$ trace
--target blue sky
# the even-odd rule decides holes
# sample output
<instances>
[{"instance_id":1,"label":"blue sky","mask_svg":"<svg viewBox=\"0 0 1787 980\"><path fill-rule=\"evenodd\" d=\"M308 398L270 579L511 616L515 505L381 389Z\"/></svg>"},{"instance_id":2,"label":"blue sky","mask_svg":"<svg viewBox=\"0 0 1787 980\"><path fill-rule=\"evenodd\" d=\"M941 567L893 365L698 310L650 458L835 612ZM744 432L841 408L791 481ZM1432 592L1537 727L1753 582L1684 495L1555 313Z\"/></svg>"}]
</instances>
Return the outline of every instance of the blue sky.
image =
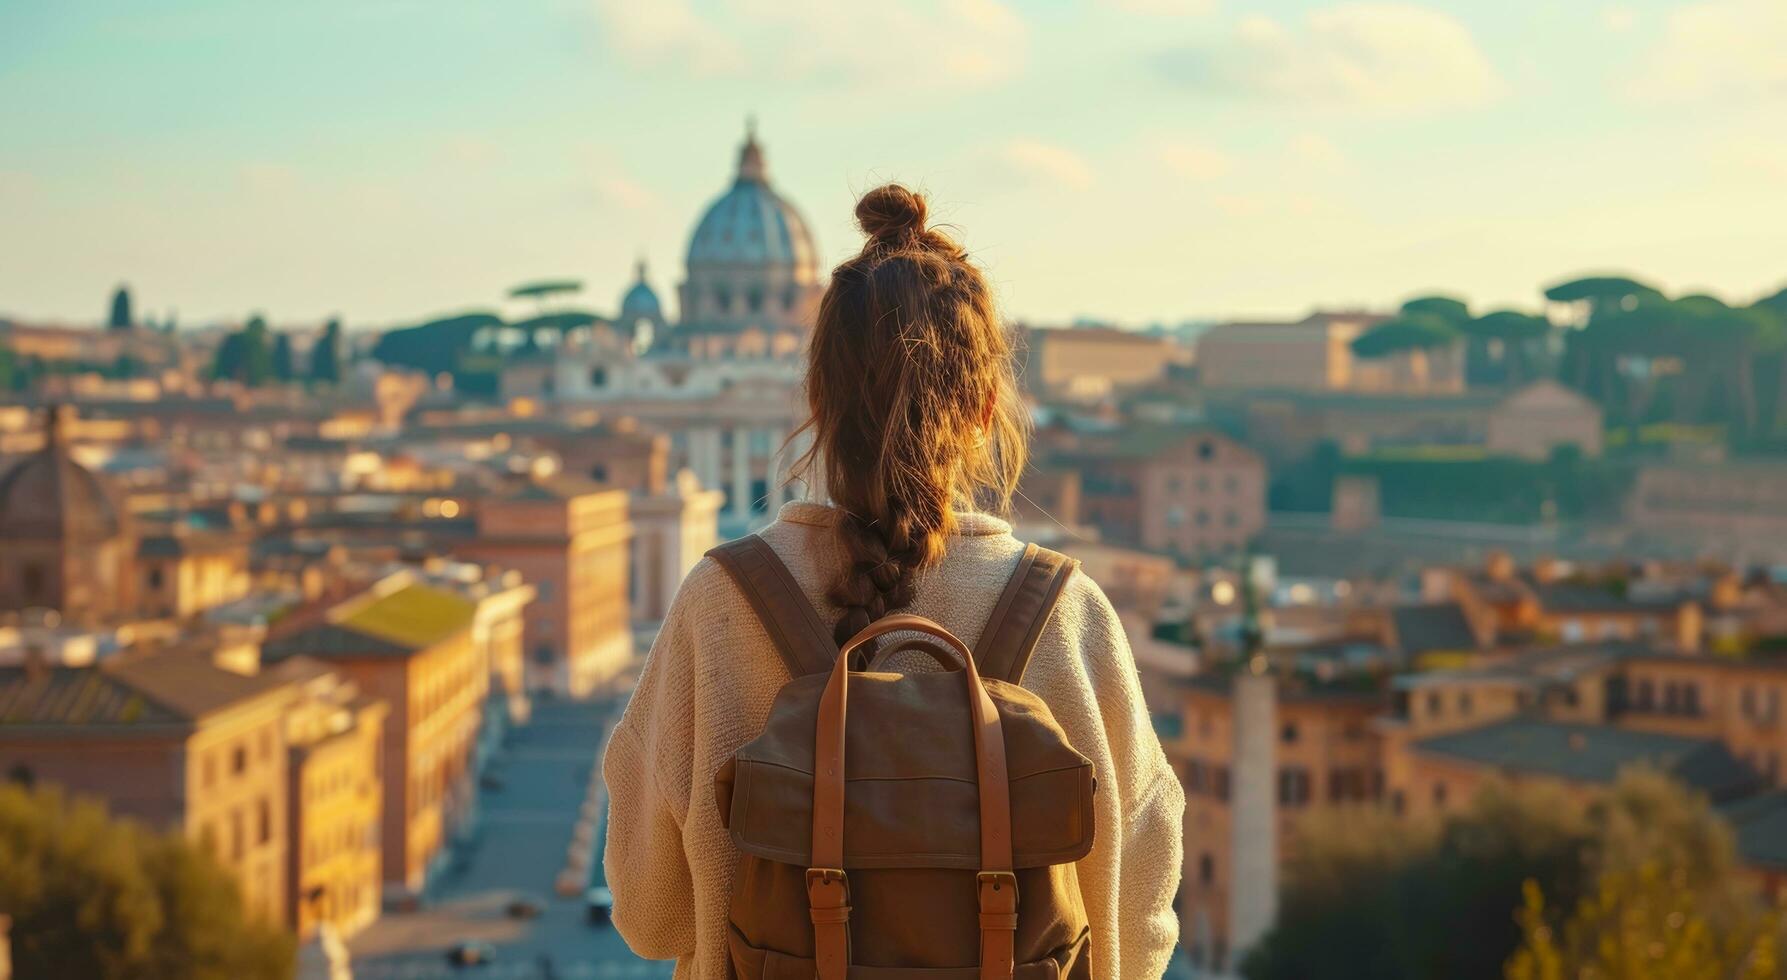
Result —
<instances>
[{"instance_id":1,"label":"blue sky","mask_svg":"<svg viewBox=\"0 0 1787 980\"><path fill-rule=\"evenodd\" d=\"M175 0L9 0L0 18L0 314L79 322L101 317L109 288L128 280L142 308L192 324L265 310L276 323L302 323L338 311L360 327L497 302L510 284L564 274L588 282L587 306L610 309L642 253L661 293L672 294L694 218L727 183L746 114L756 113L773 180L807 215L828 264L859 244L848 219L855 194L887 178L920 184L993 274L1009 314L1043 322L1090 314L1132 324L1198 317L1294 315L1314 305L1387 305L1413 293L1444 288L1483 305L1532 304L1542 283L1579 270L1621 270L1742 301L1787 284L1787 10L1782 0L1371 3L1210 0L520 0L315 0L300 4Z\"/></svg>"}]
</instances>

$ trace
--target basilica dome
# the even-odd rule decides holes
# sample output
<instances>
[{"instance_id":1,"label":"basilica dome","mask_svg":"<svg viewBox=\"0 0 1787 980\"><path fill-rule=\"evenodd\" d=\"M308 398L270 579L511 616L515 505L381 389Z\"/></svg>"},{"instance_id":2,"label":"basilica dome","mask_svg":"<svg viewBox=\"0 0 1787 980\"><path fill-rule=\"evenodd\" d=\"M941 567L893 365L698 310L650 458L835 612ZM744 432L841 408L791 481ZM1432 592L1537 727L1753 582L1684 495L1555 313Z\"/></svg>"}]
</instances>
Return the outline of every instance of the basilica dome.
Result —
<instances>
[{"instance_id":1,"label":"basilica dome","mask_svg":"<svg viewBox=\"0 0 1787 980\"><path fill-rule=\"evenodd\" d=\"M640 319L659 320L662 315L660 302L656 293L648 283L646 265L643 260L636 264L636 281L623 295L618 318L622 323L630 325Z\"/></svg>"},{"instance_id":2,"label":"basilica dome","mask_svg":"<svg viewBox=\"0 0 1787 980\"><path fill-rule=\"evenodd\" d=\"M769 182L763 149L750 131L738 154L736 173L731 187L705 211L690 239L685 280L679 287L679 322L666 344L702 356L784 356L797 349L811 322L822 288L819 280L817 252L805 219Z\"/></svg>"},{"instance_id":3,"label":"basilica dome","mask_svg":"<svg viewBox=\"0 0 1787 980\"><path fill-rule=\"evenodd\" d=\"M740 151L736 176L732 187L709 207L697 225L687 252L687 266L691 274L702 268L781 267L790 270L798 281L811 282L816 276L816 250L804 219L794 206L769 185L762 148L751 133Z\"/></svg>"},{"instance_id":4,"label":"basilica dome","mask_svg":"<svg viewBox=\"0 0 1787 980\"><path fill-rule=\"evenodd\" d=\"M58 539L85 544L112 538L121 533L123 521L118 504L97 475L71 458L66 444L67 410L52 410L45 448L17 462L0 476L0 541L22 539Z\"/></svg>"}]
</instances>

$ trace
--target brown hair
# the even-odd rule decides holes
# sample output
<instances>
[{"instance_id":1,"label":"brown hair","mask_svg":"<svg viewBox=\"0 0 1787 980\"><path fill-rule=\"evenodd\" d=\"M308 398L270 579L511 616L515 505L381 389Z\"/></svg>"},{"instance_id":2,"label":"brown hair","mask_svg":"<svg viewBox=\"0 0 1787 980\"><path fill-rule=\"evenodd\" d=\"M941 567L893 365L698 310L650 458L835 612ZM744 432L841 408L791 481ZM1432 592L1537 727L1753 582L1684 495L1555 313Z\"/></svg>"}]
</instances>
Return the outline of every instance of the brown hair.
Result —
<instances>
[{"instance_id":1,"label":"brown hair","mask_svg":"<svg viewBox=\"0 0 1787 980\"><path fill-rule=\"evenodd\" d=\"M806 389L811 416L799 429L814 434L812 446L794 467L802 475L819 467L828 496L843 511L836 530L848 560L829 589L830 599L844 611L833 628L840 645L877 618L912 603L916 573L942 558L957 508L1007 509L1025 462L1029 418L1017 395L1011 341L998 317L986 279L955 240L926 224L926 200L901 185L889 184L867 192L856 205L856 218L868 239L860 253L836 267L820 303L808 354Z\"/></svg>"}]
</instances>

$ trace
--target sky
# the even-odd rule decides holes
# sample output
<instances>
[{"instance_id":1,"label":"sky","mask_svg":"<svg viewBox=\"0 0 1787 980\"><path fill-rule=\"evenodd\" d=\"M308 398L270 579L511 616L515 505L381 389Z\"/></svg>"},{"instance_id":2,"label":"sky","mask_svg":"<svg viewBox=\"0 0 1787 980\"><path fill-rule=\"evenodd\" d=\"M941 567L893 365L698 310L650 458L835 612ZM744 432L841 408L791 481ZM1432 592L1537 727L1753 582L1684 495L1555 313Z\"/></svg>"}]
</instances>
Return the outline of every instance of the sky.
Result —
<instances>
[{"instance_id":1,"label":"sky","mask_svg":"<svg viewBox=\"0 0 1787 980\"><path fill-rule=\"evenodd\" d=\"M609 312L644 256L653 284L670 303L695 219L728 185L747 116L755 115L773 183L805 213L828 267L861 246L849 217L855 196L886 179L918 185L992 276L1007 314L1041 324L1086 317L1133 325L1207 318L1296 316L1314 306L1380 307L1439 290L1486 308L1536 306L1542 286L1582 271L1625 271L1669 289L1748 301L1787 283L1787 0L1515 0L1408 3L1266 0L322 0L292 3L211 0L0 1L0 313L31 321L97 322L116 283L130 284L139 309L192 326L263 312L278 326L343 315L350 327L377 328L501 302L513 284L562 275L586 282L582 306Z\"/></svg>"}]
</instances>

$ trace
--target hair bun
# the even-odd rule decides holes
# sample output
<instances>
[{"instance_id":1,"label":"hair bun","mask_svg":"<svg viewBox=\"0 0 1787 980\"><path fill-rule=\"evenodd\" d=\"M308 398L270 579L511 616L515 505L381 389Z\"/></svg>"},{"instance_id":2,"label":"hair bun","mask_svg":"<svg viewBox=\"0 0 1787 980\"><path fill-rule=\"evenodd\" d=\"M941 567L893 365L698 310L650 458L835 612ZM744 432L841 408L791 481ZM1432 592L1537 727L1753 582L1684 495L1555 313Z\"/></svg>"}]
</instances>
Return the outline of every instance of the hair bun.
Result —
<instances>
[{"instance_id":1,"label":"hair bun","mask_svg":"<svg viewBox=\"0 0 1787 980\"><path fill-rule=\"evenodd\" d=\"M888 184L868 191L857 203L855 214L859 225L872 242L895 243L921 237L925 230L927 207L923 196L899 184Z\"/></svg>"}]
</instances>

